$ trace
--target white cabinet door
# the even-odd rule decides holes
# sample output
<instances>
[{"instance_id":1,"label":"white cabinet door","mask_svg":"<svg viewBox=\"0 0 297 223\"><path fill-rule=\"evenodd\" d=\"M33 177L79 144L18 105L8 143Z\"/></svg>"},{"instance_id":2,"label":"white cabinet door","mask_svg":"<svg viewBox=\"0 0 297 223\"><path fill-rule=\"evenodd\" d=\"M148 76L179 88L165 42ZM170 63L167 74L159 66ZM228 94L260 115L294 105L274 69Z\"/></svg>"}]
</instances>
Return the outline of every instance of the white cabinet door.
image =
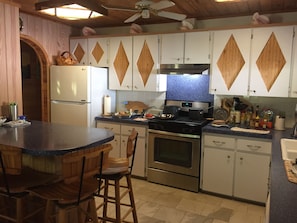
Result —
<instances>
[{"instance_id":1,"label":"white cabinet door","mask_svg":"<svg viewBox=\"0 0 297 223\"><path fill-rule=\"evenodd\" d=\"M236 155L235 173L234 188L234 196L239 198L265 203L267 199L268 192L270 161L270 156L268 155L254 154L239 152Z\"/></svg>"},{"instance_id":2,"label":"white cabinet door","mask_svg":"<svg viewBox=\"0 0 297 223\"><path fill-rule=\"evenodd\" d=\"M210 32L190 32L188 33L183 33L167 34L161 35L161 64L181 64L185 63L190 64L200 64L198 63L205 64L203 63L210 64Z\"/></svg>"},{"instance_id":3,"label":"white cabinet door","mask_svg":"<svg viewBox=\"0 0 297 223\"><path fill-rule=\"evenodd\" d=\"M161 64L179 64L183 63L184 55L184 33L177 33L173 34L165 34L161 35Z\"/></svg>"},{"instance_id":4,"label":"white cabinet door","mask_svg":"<svg viewBox=\"0 0 297 223\"><path fill-rule=\"evenodd\" d=\"M232 196L233 188L233 181L234 159L234 151L232 151L221 149L217 149L209 147L204 148L203 165L203 173L202 180L203 178L202 188L203 190L216 193L221 194Z\"/></svg>"},{"instance_id":5,"label":"white cabinet door","mask_svg":"<svg viewBox=\"0 0 297 223\"><path fill-rule=\"evenodd\" d=\"M133 91L152 91L154 92L159 91L167 91L167 76L158 74L159 60L159 35L144 35L142 36L134 36L133 39Z\"/></svg>"},{"instance_id":6,"label":"white cabinet door","mask_svg":"<svg viewBox=\"0 0 297 223\"><path fill-rule=\"evenodd\" d=\"M89 61L88 54L88 39L86 38L81 38L83 39L77 38L72 38L74 39L70 39L70 51L72 55L73 55L80 65L87 65L89 64L88 59Z\"/></svg>"},{"instance_id":7,"label":"white cabinet door","mask_svg":"<svg viewBox=\"0 0 297 223\"><path fill-rule=\"evenodd\" d=\"M236 30L231 30L213 31L213 47L211 68L210 91L211 94L238 95L247 95L248 91L249 73L250 58L251 36L251 29L234 29Z\"/></svg>"},{"instance_id":8,"label":"white cabinet door","mask_svg":"<svg viewBox=\"0 0 297 223\"><path fill-rule=\"evenodd\" d=\"M251 54L250 88L249 95L254 96L288 97L288 91L290 78L293 34L293 26L285 26L283 27L269 27L253 28L253 36Z\"/></svg>"},{"instance_id":9,"label":"white cabinet door","mask_svg":"<svg viewBox=\"0 0 297 223\"><path fill-rule=\"evenodd\" d=\"M121 155L121 128L120 124L111 123L105 122L101 122L97 121L97 128L102 128L107 129L113 132L114 134L114 140L110 142L108 142L112 145L112 149L109 154L110 157L114 157L119 158Z\"/></svg>"},{"instance_id":10,"label":"white cabinet door","mask_svg":"<svg viewBox=\"0 0 297 223\"><path fill-rule=\"evenodd\" d=\"M191 64L209 64L210 62L210 32L206 31L204 32L193 32L185 33L185 41L184 54L185 52L184 59L184 63Z\"/></svg>"},{"instance_id":11,"label":"white cabinet door","mask_svg":"<svg viewBox=\"0 0 297 223\"><path fill-rule=\"evenodd\" d=\"M295 35L293 44L293 48L292 61L293 59L292 66L292 74L290 84L291 84L290 88L290 92L289 96L292 97L296 98L297 96L297 38ZM294 33L296 33L297 31L297 26L294 26Z\"/></svg>"},{"instance_id":12,"label":"white cabinet door","mask_svg":"<svg viewBox=\"0 0 297 223\"><path fill-rule=\"evenodd\" d=\"M89 38L88 41L88 52L89 64L93 66L106 67L108 67L108 49L109 39L107 38Z\"/></svg>"},{"instance_id":13,"label":"white cabinet door","mask_svg":"<svg viewBox=\"0 0 297 223\"><path fill-rule=\"evenodd\" d=\"M109 63L110 61L109 70L109 88L115 90L133 90L132 83L132 63L133 65L132 56L132 36L124 37L114 37L110 38L110 48Z\"/></svg>"}]
</instances>

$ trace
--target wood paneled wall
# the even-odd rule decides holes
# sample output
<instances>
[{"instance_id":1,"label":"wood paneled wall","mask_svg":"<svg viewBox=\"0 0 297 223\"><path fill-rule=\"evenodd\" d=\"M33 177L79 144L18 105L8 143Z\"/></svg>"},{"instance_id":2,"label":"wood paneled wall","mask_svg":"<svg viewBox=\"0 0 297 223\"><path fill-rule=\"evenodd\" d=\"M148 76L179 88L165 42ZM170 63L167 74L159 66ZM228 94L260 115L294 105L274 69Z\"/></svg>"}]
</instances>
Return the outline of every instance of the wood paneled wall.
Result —
<instances>
[{"instance_id":1,"label":"wood paneled wall","mask_svg":"<svg viewBox=\"0 0 297 223\"><path fill-rule=\"evenodd\" d=\"M43 70L42 77L42 92L43 120L48 122L49 112L49 67L51 64L55 64L55 58L59 53L69 50L69 36L78 32L78 31L69 26L24 13L19 13L19 7L17 5L5 0L0 0L0 84L0 115L9 115L9 103L14 102L18 103L18 113L19 115L23 113L22 95L22 88L20 46L20 35L25 36L25 40L29 39L31 44L38 55L41 51L44 58L41 59L43 63L41 65ZM22 18L24 27L20 34L19 27L19 19Z\"/></svg>"},{"instance_id":2,"label":"wood paneled wall","mask_svg":"<svg viewBox=\"0 0 297 223\"><path fill-rule=\"evenodd\" d=\"M0 111L0 115L9 115L9 103L16 102L19 106L19 114L22 114L22 94L21 71L20 48L19 21L19 9L18 5L12 4L6 1L0 0L0 66L0 104L1 108Z\"/></svg>"}]
</instances>

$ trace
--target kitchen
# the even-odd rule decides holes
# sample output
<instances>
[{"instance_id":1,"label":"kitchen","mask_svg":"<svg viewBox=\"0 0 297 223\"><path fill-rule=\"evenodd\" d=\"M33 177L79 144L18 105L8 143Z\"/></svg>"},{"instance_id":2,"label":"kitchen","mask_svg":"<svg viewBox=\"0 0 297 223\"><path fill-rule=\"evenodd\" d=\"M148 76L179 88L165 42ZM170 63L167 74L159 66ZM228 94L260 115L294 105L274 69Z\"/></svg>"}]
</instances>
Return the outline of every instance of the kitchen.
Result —
<instances>
[{"instance_id":1,"label":"kitchen","mask_svg":"<svg viewBox=\"0 0 297 223\"><path fill-rule=\"evenodd\" d=\"M276 112L286 112L286 128L292 128L294 123L294 111L296 103L296 99L292 98L283 98L275 97L271 98L267 97L247 97L248 101L254 105L259 104L261 108L270 108ZM153 92L149 93L145 93L139 92L136 94L133 92L120 91L117 95L117 106L118 110L124 110L124 101L142 101L147 104L156 106L157 108L161 108L167 96L170 96L170 91L167 91L167 95L164 93L157 93ZM59 48L60 52L64 51L68 47L67 38L62 37L58 33L56 37L53 34L53 41L51 42L46 41L46 37L42 36L47 34L38 33L34 39L38 39L45 49L49 48L51 44L59 43ZM23 33L30 36L29 34L34 32L33 23L38 27L38 21L34 19L34 16L29 15L20 13L24 21L24 29ZM196 100L199 96L193 92L187 93L186 98L188 100ZM215 96L214 101L215 106L219 107L221 103L221 96ZM70 33L69 28L63 26L60 31L60 33L65 34ZM176 83L181 83L180 81L185 79L181 76L173 77L172 79L176 78ZM50 54L54 56L57 55L57 50L52 50ZM97 32L107 32L112 29L101 29ZM290 20L290 15L288 18L289 22L296 22ZM226 19L226 25L230 21ZM183 101L185 98L177 98ZM245 20L250 19L250 17L244 18ZM186 81L185 86L189 83ZM211 23L214 21L208 21ZM170 99L176 99L175 97ZM277 104L275 102L277 98ZM56 32L59 33L59 30ZM188 89L187 87L184 88Z\"/></svg>"}]
</instances>

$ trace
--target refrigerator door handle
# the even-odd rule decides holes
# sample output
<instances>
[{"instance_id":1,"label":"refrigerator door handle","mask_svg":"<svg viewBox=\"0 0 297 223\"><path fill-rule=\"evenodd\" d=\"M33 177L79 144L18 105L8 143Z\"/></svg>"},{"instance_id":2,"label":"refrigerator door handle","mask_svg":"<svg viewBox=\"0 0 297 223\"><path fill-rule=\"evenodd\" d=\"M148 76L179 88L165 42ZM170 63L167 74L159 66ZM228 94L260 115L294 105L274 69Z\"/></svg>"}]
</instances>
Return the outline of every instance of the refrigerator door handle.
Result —
<instances>
[{"instance_id":1,"label":"refrigerator door handle","mask_svg":"<svg viewBox=\"0 0 297 223\"><path fill-rule=\"evenodd\" d=\"M55 100L50 101L53 103L59 104L60 103L67 104L71 104L84 105L90 103L85 101L78 102L80 101L67 101Z\"/></svg>"}]
</instances>

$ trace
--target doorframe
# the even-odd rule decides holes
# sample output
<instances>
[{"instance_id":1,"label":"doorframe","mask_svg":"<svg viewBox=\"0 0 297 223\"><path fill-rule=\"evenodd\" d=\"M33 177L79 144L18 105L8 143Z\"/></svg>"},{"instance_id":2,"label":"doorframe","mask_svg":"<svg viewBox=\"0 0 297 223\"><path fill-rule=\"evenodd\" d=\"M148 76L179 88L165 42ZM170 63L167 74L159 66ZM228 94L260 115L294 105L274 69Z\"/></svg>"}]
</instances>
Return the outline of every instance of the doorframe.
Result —
<instances>
[{"instance_id":1,"label":"doorframe","mask_svg":"<svg viewBox=\"0 0 297 223\"><path fill-rule=\"evenodd\" d=\"M35 52L38 58L40 64L41 74L41 119L42 121L49 122L50 118L49 117L50 112L49 99L49 67L50 63L47 52L46 51L38 42L31 37L27 35L21 34L20 36L20 40L23 41L31 47Z\"/></svg>"}]
</instances>

